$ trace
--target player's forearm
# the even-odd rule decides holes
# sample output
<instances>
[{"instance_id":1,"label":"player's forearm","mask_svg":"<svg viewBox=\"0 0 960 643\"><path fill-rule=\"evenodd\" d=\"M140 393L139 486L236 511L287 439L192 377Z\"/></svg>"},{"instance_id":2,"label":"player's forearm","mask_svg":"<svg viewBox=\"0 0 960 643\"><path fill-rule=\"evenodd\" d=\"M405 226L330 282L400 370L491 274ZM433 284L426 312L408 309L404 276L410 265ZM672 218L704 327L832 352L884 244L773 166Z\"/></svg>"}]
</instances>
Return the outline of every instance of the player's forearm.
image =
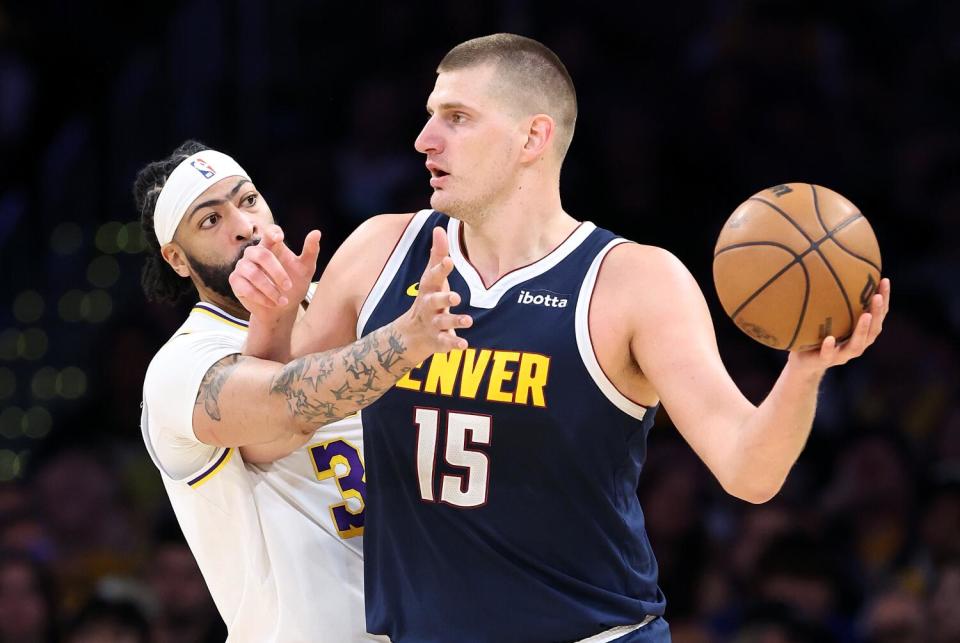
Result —
<instances>
[{"instance_id":1,"label":"player's forearm","mask_svg":"<svg viewBox=\"0 0 960 643\"><path fill-rule=\"evenodd\" d=\"M824 372L814 372L796 367L789 361L768 396L756 410L748 415L732 440L726 479L721 481L728 492L749 502L760 503L771 499L780 489L808 439L815 414L817 393Z\"/></svg>"},{"instance_id":2,"label":"player's forearm","mask_svg":"<svg viewBox=\"0 0 960 643\"><path fill-rule=\"evenodd\" d=\"M418 348L402 331L402 321L398 320L343 348L309 355L295 359L284 366L275 376L271 385L271 395L282 396L285 400L290 420L299 432L312 432L318 427L344 418L374 402L408 371L428 356L422 348Z\"/></svg>"},{"instance_id":3,"label":"player's forearm","mask_svg":"<svg viewBox=\"0 0 960 643\"><path fill-rule=\"evenodd\" d=\"M259 316L255 314L251 315L246 341L243 354L286 364L291 359L292 351L292 335L297 311L294 309L284 314L270 317Z\"/></svg>"}]
</instances>

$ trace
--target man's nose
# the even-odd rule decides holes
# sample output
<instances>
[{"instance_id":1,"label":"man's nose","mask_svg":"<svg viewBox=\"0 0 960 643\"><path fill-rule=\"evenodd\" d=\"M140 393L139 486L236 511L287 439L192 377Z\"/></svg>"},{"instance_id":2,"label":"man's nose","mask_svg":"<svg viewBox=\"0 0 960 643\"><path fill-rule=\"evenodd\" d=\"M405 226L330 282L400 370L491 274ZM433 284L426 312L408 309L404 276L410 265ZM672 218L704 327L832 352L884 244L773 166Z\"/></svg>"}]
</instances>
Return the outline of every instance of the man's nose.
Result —
<instances>
[{"instance_id":1,"label":"man's nose","mask_svg":"<svg viewBox=\"0 0 960 643\"><path fill-rule=\"evenodd\" d=\"M233 215L234 223L234 228L233 232L237 241L247 241L258 236L260 231L258 223L256 219L248 213L239 209L234 209Z\"/></svg>"},{"instance_id":2,"label":"man's nose","mask_svg":"<svg viewBox=\"0 0 960 643\"><path fill-rule=\"evenodd\" d=\"M415 140L415 148L418 152L426 154L434 153L438 153L442 151L442 140L438 133L434 117L431 117L427 122Z\"/></svg>"}]
</instances>

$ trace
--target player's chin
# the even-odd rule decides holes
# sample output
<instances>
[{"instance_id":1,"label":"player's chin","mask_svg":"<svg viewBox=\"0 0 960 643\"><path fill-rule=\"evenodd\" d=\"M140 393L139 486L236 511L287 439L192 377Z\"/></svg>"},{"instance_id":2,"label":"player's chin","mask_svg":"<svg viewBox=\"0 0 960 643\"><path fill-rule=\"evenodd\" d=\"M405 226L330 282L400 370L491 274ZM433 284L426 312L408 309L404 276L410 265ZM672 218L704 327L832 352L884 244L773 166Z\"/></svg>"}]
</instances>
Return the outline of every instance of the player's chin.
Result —
<instances>
[{"instance_id":1,"label":"player's chin","mask_svg":"<svg viewBox=\"0 0 960 643\"><path fill-rule=\"evenodd\" d=\"M451 200L448 194L446 194L443 189L435 188L430 199L430 204L433 209L439 211L446 212L451 203Z\"/></svg>"}]
</instances>

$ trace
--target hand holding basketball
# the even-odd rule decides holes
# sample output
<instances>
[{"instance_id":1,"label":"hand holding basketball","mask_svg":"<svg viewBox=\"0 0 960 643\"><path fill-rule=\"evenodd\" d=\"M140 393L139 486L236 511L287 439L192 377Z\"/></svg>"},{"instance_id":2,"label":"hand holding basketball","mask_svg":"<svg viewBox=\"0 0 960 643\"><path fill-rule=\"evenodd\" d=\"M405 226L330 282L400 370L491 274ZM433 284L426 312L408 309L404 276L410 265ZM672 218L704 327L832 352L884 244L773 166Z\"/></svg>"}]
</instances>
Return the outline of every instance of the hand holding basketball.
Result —
<instances>
[{"instance_id":1,"label":"hand holding basketball","mask_svg":"<svg viewBox=\"0 0 960 643\"><path fill-rule=\"evenodd\" d=\"M714 256L714 280L723 308L739 328L758 341L772 347L794 351L813 351L824 367L840 364L860 354L878 335L889 304L890 281L880 278L881 263L878 245L870 225L855 206L839 194L819 186L795 183L776 186L758 193L736 208L721 232ZM849 339L843 347L837 345Z\"/></svg>"}]
</instances>

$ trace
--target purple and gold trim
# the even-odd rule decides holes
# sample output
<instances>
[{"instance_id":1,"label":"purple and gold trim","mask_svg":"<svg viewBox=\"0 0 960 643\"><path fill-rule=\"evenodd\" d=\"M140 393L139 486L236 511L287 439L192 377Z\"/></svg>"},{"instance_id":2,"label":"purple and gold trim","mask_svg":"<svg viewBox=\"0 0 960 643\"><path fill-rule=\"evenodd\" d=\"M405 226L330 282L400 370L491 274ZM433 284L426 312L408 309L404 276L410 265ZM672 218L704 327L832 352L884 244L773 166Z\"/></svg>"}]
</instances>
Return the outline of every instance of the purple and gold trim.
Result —
<instances>
[{"instance_id":1,"label":"purple and gold trim","mask_svg":"<svg viewBox=\"0 0 960 643\"><path fill-rule=\"evenodd\" d=\"M230 460L234 451L234 448L226 448L223 454L206 470L188 482L189 486L195 489L205 483L223 468Z\"/></svg>"},{"instance_id":2,"label":"purple and gold trim","mask_svg":"<svg viewBox=\"0 0 960 643\"><path fill-rule=\"evenodd\" d=\"M236 328L246 330L249 326L248 322L228 314L216 307L204 302L199 302L192 308L191 313L198 313L203 314L219 321L224 322Z\"/></svg>"}]
</instances>

